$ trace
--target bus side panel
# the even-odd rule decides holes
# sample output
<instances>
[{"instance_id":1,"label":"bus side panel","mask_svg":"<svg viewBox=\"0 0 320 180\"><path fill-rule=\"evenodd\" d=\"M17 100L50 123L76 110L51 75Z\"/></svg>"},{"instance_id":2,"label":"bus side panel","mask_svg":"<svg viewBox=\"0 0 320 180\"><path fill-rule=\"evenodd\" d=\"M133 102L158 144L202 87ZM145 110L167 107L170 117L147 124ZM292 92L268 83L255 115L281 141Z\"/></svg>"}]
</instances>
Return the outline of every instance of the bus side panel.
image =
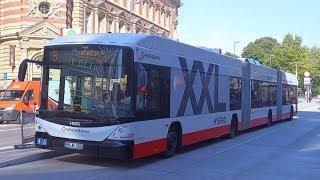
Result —
<instances>
[{"instance_id":1,"label":"bus side panel","mask_svg":"<svg viewBox=\"0 0 320 180\"><path fill-rule=\"evenodd\" d=\"M274 105L273 107L269 107L255 108L251 110L252 115L251 116L250 126L253 127L254 127L269 123L268 122L268 115L270 109L272 112L272 119L273 121L276 120L276 114L275 116L276 111L276 107Z\"/></svg>"},{"instance_id":2,"label":"bus side panel","mask_svg":"<svg viewBox=\"0 0 320 180\"><path fill-rule=\"evenodd\" d=\"M282 108L282 114L281 119L288 119L290 116L291 106L294 106L290 104L287 105L283 105Z\"/></svg>"},{"instance_id":3,"label":"bus side panel","mask_svg":"<svg viewBox=\"0 0 320 180\"><path fill-rule=\"evenodd\" d=\"M168 119L155 119L157 120L143 121L133 123L134 129L134 144L133 157L134 159L160 153L165 151L166 149L166 138L168 129L170 124L172 120Z\"/></svg>"},{"instance_id":4,"label":"bus side panel","mask_svg":"<svg viewBox=\"0 0 320 180\"><path fill-rule=\"evenodd\" d=\"M147 121L134 122L134 134L135 138L134 147L134 158L139 158L163 152L166 150L166 140L167 134L169 127L172 122L180 122L182 127L182 146L184 146L196 143L202 141L222 136L228 134L230 131L230 123L232 114L237 113L238 116L241 117L241 110L236 111L226 112L207 114L203 114L199 115L178 117L163 119L159 119Z\"/></svg>"}]
</instances>

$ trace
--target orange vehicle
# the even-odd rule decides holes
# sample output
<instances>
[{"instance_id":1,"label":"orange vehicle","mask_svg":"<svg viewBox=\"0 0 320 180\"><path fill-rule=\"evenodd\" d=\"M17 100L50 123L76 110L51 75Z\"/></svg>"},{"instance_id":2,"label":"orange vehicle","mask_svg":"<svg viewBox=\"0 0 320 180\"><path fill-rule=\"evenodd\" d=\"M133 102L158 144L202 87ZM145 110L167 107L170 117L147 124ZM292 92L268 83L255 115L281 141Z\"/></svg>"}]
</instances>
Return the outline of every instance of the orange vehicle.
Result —
<instances>
[{"instance_id":1,"label":"orange vehicle","mask_svg":"<svg viewBox=\"0 0 320 180\"><path fill-rule=\"evenodd\" d=\"M33 112L38 108L40 101L40 81L24 81L22 82L14 80L13 81L5 90L1 91L0 92L0 124L6 121L14 121L19 120L20 114L20 112Z\"/></svg>"}]
</instances>

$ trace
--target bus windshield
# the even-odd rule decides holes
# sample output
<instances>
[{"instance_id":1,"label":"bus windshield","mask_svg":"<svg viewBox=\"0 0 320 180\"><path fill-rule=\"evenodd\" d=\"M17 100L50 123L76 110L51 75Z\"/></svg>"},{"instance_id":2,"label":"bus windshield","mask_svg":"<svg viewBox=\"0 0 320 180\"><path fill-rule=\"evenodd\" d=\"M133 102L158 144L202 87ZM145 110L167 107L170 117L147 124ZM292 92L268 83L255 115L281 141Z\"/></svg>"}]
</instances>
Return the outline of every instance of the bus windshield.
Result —
<instances>
[{"instance_id":1,"label":"bus windshield","mask_svg":"<svg viewBox=\"0 0 320 180\"><path fill-rule=\"evenodd\" d=\"M23 95L24 91L25 90L7 90L5 91L1 91L0 94L0 100L11 101L20 101Z\"/></svg>"},{"instance_id":2,"label":"bus windshield","mask_svg":"<svg viewBox=\"0 0 320 180\"><path fill-rule=\"evenodd\" d=\"M52 111L59 111L69 115L75 114L90 115L101 118L118 117L127 117L131 115L131 98L129 94L128 79L128 69L127 56L128 49L116 47L89 45L80 45L74 46L45 48L45 52L43 74L43 82L41 102L41 109ZM78 116L81 118L86 116Z\"/></svg>"}]
</instances>

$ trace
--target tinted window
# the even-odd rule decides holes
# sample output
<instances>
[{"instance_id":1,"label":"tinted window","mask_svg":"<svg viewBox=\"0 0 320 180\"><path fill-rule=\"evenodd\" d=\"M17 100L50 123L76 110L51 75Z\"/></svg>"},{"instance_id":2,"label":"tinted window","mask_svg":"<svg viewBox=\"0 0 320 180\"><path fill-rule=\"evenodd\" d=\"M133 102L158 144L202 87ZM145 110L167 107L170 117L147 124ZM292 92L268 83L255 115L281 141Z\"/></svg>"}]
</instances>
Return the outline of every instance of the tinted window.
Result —
<instances>
[{"instance_id":1,"label":"tinted window","mask_svg":"<svg viewBox=\"0 0 320 180\"><path fill-rule=\"evenodd\" d=\"M234 77L230 77L230 110L237 110L241 109L241 78Z\"/></svg>"},{"instance_id":2,"label":"tinted window","mask_svg":"<svg viewBox=\"0 0 320 180\"><path fill-rule=\"evenodd\" d=\"M296 104L297 102L297 86L285 84L283 84L282 95L282 101L283 105Z\"/></svg>"},{"instance_id":3,"label":"tinted window","mask_svg":"<svg viewBox=\"0 0 320 180\"><path fill-rule=\"evenodd\" d=\"M160 79L158 70L155 67L139 64L137 66L137 88L136 107L137 109L154 108L160 108Z\"/></svg>"},{"instance_id":4,"label":"tinted window","mask_svg":"<svg viewBox=\"0 0 320 180\"><path fill-rule=\"evenodd\" d=\"M251 106L252 108L256 108L272 106L276 106L276 83L263 81L252 80L251 89Z\"/></svg>"},{"instance_id":5,"label":"tinted window","mask_svg":"<svg viewBox=\"0 0 320 180\"><path fill-rule=\"evenodd\" d=\"M170 111L170 68L165 67L138 63L135 65L136 69L136 99L135 103L136 109L136 117L140 120L146 120L160 118L169 117Z\"/></svg>"}]
</instances>

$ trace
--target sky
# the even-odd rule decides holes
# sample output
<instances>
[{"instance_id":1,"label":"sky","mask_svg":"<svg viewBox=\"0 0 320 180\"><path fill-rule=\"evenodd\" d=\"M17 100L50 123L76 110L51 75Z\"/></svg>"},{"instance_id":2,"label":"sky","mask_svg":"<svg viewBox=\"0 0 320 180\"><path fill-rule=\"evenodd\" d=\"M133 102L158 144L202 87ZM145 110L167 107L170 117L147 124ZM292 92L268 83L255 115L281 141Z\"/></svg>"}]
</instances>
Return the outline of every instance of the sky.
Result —
<instances>
[{"instance_id":1,"label":"sky","mask_svg":"<svg viewBox=\"0 0 320 180\"><path fill-rule=\"evenodd\" d=\"M182 0L183 6L179 9L178 40L182 42L196 46L204 46L210 48L221 48L223 52L234 52L234 42L239 41L236 45L236 54L240 56L244 47L250 42L252 42L261 37L270 36L281 42L285 34L290 33L294 35L300 35L303 39L303 44L309 46L320 46L320 0L314 0L295 1L291 0Z\"/></svg>"}]
</instances>

